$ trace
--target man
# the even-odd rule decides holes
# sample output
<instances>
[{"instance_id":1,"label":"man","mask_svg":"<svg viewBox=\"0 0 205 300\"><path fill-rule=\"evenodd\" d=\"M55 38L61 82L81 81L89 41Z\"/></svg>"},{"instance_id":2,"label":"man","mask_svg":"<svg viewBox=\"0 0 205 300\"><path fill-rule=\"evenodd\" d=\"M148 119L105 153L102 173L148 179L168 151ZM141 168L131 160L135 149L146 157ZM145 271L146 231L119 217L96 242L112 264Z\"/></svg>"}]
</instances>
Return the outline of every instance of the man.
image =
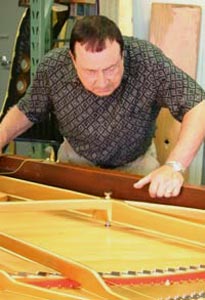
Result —
<instances>
[{"instance_id":1,"label":"man","mask_svg":"<svg viewBox=\"0 0 205 300\"><path fill-rule=\"evenodd\" d=\"M183 183L182 171L189 166L205 136L205 124L204 120L205 110L205 93L197 83L174 65L159 49L148 42L139 40L135 38L123 38L117 26L110 20L103 16L85 17L77 22L72 31L70 42L70 50L66 48L55 49L47 54L39 66L33 83L26 96L21 99L17 105L10 109L0 126L0 143L1 147L36 123L41 121L48 112L53 111L56 117L60 131L66 142L59 151L59 159L108 168L132 168L139 165L150 149L155 127L155 121L161 107L167 107L175 118L182 122L181 132L176 146L168 158L166 164L160 167L155 162L148 174L134 185L136 189L148 184L151 197L169 197L178 195Z\"/></svg>"}]
</instances>

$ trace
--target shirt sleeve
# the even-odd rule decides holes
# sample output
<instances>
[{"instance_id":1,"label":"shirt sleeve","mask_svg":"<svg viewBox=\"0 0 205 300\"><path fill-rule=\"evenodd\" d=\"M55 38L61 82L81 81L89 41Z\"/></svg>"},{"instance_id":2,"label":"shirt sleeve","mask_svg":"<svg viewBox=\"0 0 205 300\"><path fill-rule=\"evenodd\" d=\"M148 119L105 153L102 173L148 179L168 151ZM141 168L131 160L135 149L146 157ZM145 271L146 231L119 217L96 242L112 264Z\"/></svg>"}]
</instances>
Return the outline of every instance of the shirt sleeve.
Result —
<instances>
[{"instance_id":1,"label":"shirt sleeve","mask_svg":"<svg viewBox=\"0 0 205 300\"><path fill-rule=\"evenodd\" d=\"M155 75L155 79L159 83L158 85L157 100L160 106L168 108L173 116L175 118L179 121L182 121L184 115L192 108L203 100L205 100L205 92L199 84L192 78L182 70L173 64L171 60L161 54L161 60L156 66Z\"/></svg>"},{"instance_id":2,"label":"shirt sleeve","mask_svg":"<svg viewBox=\"0 0 205 300\"><path fill-rule=\"evenodd\" d=\"M34 123L38 123L42 121L50 111L49 90L49 83L47 75L46 66L45 62L43 61L39 65L37 69L36 74L33 80L32 84L28 89L24 97L21 98L17 104L18 109L21 111L25 114L30 121Z\"/></svg>"}]
</instances>

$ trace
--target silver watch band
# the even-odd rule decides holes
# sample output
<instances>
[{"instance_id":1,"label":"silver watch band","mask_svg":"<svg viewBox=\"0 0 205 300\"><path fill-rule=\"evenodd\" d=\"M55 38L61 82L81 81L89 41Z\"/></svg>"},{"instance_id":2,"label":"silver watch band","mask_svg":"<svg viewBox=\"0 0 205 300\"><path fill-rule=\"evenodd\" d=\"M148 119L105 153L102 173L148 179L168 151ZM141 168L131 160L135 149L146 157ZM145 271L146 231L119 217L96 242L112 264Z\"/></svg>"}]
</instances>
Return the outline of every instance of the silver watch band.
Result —
<instances>
[{"instance_id":1,"label":"silver watch band","mask_svg":"<svg viewBox=\"0 0 205 300\"><path fill-rule=\"evenodd\" d=\"M164 164L172 167L174 171L184 173L185 171L185 167L178 161L168 161Z\"/></svg>"}]
</instances>

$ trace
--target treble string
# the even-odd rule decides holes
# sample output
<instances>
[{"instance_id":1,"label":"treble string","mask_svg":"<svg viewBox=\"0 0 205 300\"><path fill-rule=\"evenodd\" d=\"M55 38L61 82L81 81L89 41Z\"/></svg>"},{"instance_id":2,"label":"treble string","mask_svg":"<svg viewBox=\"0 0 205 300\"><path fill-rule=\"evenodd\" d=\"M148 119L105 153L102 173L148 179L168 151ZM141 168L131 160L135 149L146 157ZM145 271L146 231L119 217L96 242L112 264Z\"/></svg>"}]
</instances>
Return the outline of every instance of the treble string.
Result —
<instances>
[{"instance_id":1,"label":"treble string","mask_svg":"<svg viewBox=\"0 0 205 300\"><path fill-rule=\"evenodd\" d=\"M96 298L93 298L99 300L97 299L108 300L110 299L108 297L110 296L106 297L102 296L103 295L97 294L95 293L85 289L81 287L81 290L86 292L86 294L93 297L93 296Z\"/></svg>"},{"instance_id":2,"label":"treble string","mask_svg":"<svg viewBox=\"0 0 205 300\"><path fill-rule=\"evenodd\" d=\"M123 291L123 295L125 295L126 297L126 292L129 292L129 299L130 299L136 299L136 295L141 296L143 296L145 298L154 300L153 299L157 300L156 299L156 298L146 294L140 292L135 290L131 287L120 285L121 284L112 283L112 285L111 290L113 286L114 288L113 287L114 292L116 287L119 290L117 291L118 295L121 289ZM131 295L131 298L130 297ZM132 297L133 295L133 298Z\"/></svg>"}]
</instances>

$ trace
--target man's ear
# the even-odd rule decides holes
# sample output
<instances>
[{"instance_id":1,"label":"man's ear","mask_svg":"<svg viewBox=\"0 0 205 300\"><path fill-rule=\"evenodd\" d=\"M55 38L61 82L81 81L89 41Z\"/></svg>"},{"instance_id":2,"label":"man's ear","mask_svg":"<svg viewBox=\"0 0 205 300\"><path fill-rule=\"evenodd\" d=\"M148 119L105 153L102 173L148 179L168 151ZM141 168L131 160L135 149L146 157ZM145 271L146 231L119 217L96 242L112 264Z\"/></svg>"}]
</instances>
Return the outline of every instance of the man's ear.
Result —
<instances>
[{"instance_id":1,"label":"man's ear","mask_svg":"<svg viewBox=\"0 0 205 300\"><path fill-rule=\"evenodd\" d=\"M74 65L75 67L76 65L75 58L71 51L69 49L69 54L71 58Z\"/></svg>"}]
</instances>

